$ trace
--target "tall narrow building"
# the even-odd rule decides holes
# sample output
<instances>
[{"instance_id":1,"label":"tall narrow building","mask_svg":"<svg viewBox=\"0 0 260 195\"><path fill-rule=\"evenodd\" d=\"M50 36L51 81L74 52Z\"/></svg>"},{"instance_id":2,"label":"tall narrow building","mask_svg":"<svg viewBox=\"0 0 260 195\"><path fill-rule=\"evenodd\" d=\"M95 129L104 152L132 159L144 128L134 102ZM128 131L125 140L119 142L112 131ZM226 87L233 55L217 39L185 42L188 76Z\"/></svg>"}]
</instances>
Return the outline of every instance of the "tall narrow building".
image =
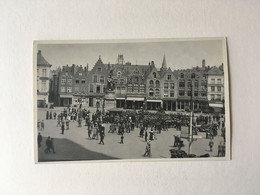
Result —
<instances>
[{"instance_id":1,"label":"tall narrow building","mask_svg":"<svg viewBox=\"0 0 260 195\"><path fill-rule=\"evenodd\" d=\"M50 69L52 65L42 56L41 50L39 50L37 54L37 106L40 107L45 107L48 103L49 89L50 71L51 71Z\"/></svg>"}]
</instances>

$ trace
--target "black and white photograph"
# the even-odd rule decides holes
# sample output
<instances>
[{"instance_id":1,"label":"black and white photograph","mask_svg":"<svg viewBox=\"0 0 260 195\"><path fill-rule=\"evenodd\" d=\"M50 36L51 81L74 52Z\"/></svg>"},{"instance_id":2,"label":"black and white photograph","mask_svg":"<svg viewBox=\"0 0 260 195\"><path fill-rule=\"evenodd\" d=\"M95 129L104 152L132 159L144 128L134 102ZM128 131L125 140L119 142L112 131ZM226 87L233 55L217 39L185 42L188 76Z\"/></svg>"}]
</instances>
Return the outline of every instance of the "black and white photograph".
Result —
<instances>
[{"instance_id":1,"label":"black and white photograph","mask_svg":"<svg viewBox=\"0 0 260 195\"><path fill-rule=\"evenodd\" d=\"M37 126L35 126L37 162L106 160L189 159L229 159L230 153L229 147L230 131L229 120L227 54L225 38L213 38L211 39L177 39L112 41L84 42L35 42L34 54L36 58L35 63L37 82L37 109L36 118Z\"/></svg>"}]
</instances>

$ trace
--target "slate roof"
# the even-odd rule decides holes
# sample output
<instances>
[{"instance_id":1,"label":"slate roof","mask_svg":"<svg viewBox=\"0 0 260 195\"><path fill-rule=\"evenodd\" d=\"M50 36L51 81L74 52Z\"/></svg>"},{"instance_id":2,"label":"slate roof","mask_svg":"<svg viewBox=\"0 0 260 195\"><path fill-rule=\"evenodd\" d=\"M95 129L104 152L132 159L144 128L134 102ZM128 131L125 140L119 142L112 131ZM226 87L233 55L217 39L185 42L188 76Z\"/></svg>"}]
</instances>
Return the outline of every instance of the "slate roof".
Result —
<instances>
[{"instance_id":1,"label":"slate roof","mask_svg":"<svg viewBox=\"0 0 260 195\"><path fill-rule=\"evenodd\" d=\"M208 71L208 75L223 75L224 74L223 71L218 68L218 67L215 66L213 67Z\"/></svg>"},{"instance_id":2,"label":"slate roof","mask_svg":"<svg viewBox=\"0 0 260 195\"><path fill-rule=\"evenodd\" d=\"M41 50L38 50L37 57L37 66L52 66L42 55Z\"/></svg>"}]
</instances>

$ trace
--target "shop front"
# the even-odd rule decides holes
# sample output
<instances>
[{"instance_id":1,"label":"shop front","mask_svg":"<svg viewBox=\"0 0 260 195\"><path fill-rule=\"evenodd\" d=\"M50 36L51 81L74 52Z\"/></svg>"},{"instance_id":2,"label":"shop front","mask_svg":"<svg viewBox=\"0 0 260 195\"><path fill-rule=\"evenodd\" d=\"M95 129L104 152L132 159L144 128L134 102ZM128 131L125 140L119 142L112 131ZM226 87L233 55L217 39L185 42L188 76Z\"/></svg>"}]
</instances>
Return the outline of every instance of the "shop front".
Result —
<instances>
[{"instance_id":1,"label":"shop front","mask_svg":"<svg viewBox=\"0 0 260 195\"><path fill-rule=\"evenodd\" d=\"M126 99L126 103L125 108L127 109L131 109L138 110L142 108L143 107L144 99L145 98L139 97L127 97Z\"/></svg>"},{"instance_id":2,"label":"shop front","mask_svg":"<svg viewBox=\"0 0 260 195\"><path fill-rule=\"evenodd\" d=\"M162 106L162 100L154 100L156 99L152 100L153 99L147 99L147 110L156 110Z\"/></svg>"},{"instance_id":3,"label":"shop front","mask_svg":"<svg viewBox=\"0 0 260 195\"><path fill-rule=\"evenodd\" d=\"M60 101L60 106L68 106L72 105L72 101L73 97L72 95L60 95L60 99L59 103Z\"/></svg>"}]
</instances>

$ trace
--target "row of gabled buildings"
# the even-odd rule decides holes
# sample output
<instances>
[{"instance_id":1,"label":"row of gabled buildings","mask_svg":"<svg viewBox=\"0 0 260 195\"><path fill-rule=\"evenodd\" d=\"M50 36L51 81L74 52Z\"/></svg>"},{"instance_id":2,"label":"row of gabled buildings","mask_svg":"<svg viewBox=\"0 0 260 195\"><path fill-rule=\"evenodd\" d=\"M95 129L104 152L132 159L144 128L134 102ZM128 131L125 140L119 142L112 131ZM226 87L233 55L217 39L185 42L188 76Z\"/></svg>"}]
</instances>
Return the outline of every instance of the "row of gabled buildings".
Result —
<instances>
[{"instance_id":1,"label":"row of gabled buildings","mask_svg":"<svg viewBox=\"0 0 260 195\"><path fill-rule=\"evenodd\" d=\"M88 71L88 66L84 67L75 65L70 66L66 65L51 72L49 94L49 101L54 103L57 106L65 106L79 104L86 107L99 107L104 106L106 96L107 78L112 77L114 84L114 99L116 108L135 109L140 109L144 107L149 110L155 110L160 107L167 111L176 111L187 110L191 108L191 99L194 110L207 110L209 106L219 107L223 107L224 93L224 81L223 64L218 67L208 67L203 59L201 66L189 69L177 70L171 70L171 68L167 68L165 56L164 55L161 67L158 69L152 61L145 65L134 65L129 62L124 63L123 55L118 55L117 63L113 64L104 64L100 56L92 69ZM43 57L40 51L36 59L43 59L47 62Z\"/></svg>"}]
</instances>

